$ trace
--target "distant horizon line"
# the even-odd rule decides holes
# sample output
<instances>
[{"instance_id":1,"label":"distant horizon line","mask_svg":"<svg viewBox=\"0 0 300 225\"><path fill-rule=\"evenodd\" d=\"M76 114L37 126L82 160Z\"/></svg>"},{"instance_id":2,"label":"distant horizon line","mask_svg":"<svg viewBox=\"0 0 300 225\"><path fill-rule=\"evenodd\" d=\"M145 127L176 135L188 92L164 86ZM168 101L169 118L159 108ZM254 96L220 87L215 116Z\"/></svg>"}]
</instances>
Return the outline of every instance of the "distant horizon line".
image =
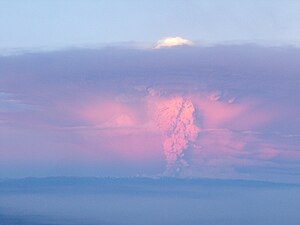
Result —
<instances>
[{"instance_id":1,"label":"distant horizon line","mask_svg":"<svg viewBox=\"0 0 300 225\"><path fill-rule=\"evenodd\" d=\"M177 181L181 183L180 181L199 182L204 181L208 182L212 184L216 182L221 182L225 184L229 182L232 182L236 184L246 183L249 184L257 184L266 185L268 184L273 185L277 185L300 186L300 183L294 182L273 181L269 180L249 179L237 178L223 178L201 177L182 177L162 176L158 176L137 175L135 176L78 176L30 176L15 178L11 178L7 177L5 178L0 178L0 185L6 182L18 182L50 180L53 181L58 180L63 181L61 180L70 181L76 179L76 180L105 181L103 180L112 181L120 181L137 180L160 181Z\"/></svg>"},{"instance_id":2,"label":"distant horizon line","mask_svg":"<svg viewBox=\"0 0 300 225\"><path fill-rule=\"evenodd\" d=\"M7 56L21 55L25 54L36 53L45 53L61 51L76 50L84 50L82 49L91 50L99 50L107 48L120 48L142 50L153 50L158 51L163 49L182 48L212 47L225 46L246 46L269 47L281 47L300 48L300 41L285 42L281 41L253 40L231 40L219 42L217 41L213 42L197 40L193 40L194 45L181 45L169 47L161 48L155 48L156 43L148 41L125 41L106 43L95 43L77 44L50 46L23 46L4 48L0 48L0 57Z\"/></svg>"}]
</instances>

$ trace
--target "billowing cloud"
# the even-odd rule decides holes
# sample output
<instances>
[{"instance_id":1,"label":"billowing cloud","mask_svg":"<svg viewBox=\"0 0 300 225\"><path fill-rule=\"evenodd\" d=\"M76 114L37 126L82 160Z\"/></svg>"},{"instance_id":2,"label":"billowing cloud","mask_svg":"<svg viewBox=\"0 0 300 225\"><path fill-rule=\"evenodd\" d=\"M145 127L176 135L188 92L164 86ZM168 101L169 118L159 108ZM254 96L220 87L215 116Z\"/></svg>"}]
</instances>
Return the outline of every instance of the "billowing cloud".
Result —
<instances>
[{"instance_id":1,"label":"billowing cloud","mask_svg":"<svg viewBox=\"0 0 300 225\"><path fill-rule=\"evenodd\" d=\"M170 47L185 45L193 45L193 42L189 40L179 37L166 37L166 38L159 40L156 45L155 48L156 49Z\"/></svg>"},{"instance_id":2,"label":"billowing cloud","mask_svg":"<svg viewBox=\"0 0 300 225\"><path fill-rule=\"evenodd\" d=\"M168 175L174 175L179 174L184 167L188 166L188 162L184 158L185 151L189 146L192 143L196 140L199 131L199 127L196 125L196 121L195 116L196 115L195 108L193 104L190 99L186 98L179 96L181 97L175 97L160 99L156 100L154 104L150 105L154 108L154 119L162 134L163 138L163 146L167 164L165 174Z\"/></svg>"}]
</instances>

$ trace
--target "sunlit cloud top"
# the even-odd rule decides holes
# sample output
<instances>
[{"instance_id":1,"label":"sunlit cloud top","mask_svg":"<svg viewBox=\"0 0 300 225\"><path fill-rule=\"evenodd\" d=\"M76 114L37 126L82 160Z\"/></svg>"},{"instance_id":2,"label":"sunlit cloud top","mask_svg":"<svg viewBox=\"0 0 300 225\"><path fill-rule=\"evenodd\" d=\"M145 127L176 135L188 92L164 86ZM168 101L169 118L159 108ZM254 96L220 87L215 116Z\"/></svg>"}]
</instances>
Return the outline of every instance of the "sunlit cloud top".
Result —
<instances>
[{"instance_id":1,"label":"sunlit cloud top","mask_svg":"<svg viewBox=\"0 0 300 225\"><path fill-rule=\"evenodd\" d=\"M191 45L195 44L191 41L180 37L167 37L158 41L155 47L155 49L171 47L178 46L187 45Z\"/></svg>"}]
</instances>

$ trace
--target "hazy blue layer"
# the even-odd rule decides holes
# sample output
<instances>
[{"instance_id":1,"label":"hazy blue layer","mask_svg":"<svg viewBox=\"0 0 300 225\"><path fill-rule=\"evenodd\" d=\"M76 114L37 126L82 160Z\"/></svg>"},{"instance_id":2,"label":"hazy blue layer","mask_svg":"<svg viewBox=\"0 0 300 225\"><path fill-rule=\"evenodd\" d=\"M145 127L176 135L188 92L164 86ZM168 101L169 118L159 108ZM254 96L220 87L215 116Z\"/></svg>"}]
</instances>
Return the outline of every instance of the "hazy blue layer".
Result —
<instances>
[{"instance_id":1,"label":"hazy blue layer","mask_svg":"<svg viewBox=\"0 0 300 225\"><path fill-rule=\"evenodd\" d=\"M166 179L104 179L88 178L84 179L72 178L50 178L48 179L5 180L0 183L0 217L1 225L58 224L86 224L135 225L221 225L283 225L296 224L300 219L298 211L300 204L300 187L296 185L279 184L262 182L219 180L188 180Z\"/></svg>"}]
</instances>

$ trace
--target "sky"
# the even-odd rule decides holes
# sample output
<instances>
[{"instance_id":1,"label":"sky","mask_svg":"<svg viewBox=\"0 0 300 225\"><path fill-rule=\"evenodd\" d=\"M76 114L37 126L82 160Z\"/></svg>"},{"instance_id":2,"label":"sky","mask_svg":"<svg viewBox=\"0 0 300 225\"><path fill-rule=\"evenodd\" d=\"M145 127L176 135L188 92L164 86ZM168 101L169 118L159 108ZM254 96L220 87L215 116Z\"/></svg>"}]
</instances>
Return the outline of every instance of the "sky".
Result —
<instances>
[{"instance_id":1,"label":"sky","mask_svg":"<svg viewBox=\"0 0 300 225\"><path fill-rule=\"evenodd\" d=\"M44 49L63 48L75 46L101 46L114 43L134 43L147 46L166 36L181 36L205 44L240 42L246 42L276 45L286 44L299 45L300 28L299 19L300 2L296 0L281 1L277 0L267 0L261 1L257 0L247 1L228 0L194 1L190 0L184 1L173 0L155 1L136 0L126 1L117 0L113 1L78 1L55 1L46 0L42 1L26 0L22 1L14 0L1 0L0 5L0 49L4 50L19 49Z\"/></svg>"},{"instance_id":2,"label":"sky","mask_svg":"<svg viewBox=\"0 0 300 225\"><path fill-rule=\"evenodd\" d=\"M299 32L298 20L300 4L295 1L250 1L211 1L112 1L0 1L0 48L2 52L0 58L0 177L53 176L147 176L202 177L229 179L247 179L300 182L300 137L299 66L300 51L296 44Z\"/></svg>"}]
</instances>

